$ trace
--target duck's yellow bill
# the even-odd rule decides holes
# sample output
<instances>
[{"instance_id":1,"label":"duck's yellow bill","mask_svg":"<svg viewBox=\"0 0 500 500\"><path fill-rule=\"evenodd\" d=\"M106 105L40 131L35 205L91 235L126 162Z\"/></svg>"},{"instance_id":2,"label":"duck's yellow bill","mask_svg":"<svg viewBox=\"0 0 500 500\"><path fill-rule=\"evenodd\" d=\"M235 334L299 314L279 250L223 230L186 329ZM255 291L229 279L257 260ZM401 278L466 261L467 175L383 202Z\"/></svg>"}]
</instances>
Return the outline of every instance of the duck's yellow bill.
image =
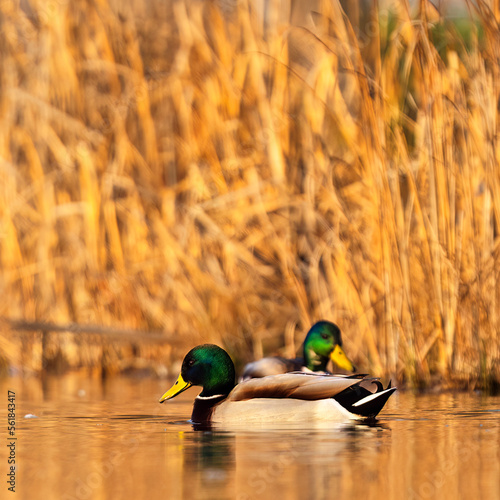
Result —
<instances>
[{"instance_id":1,"label":"duck's yellow bill","mask_svg":"<svg viewBox=\"0 0 500 500\"><path fill-rule=\"evenodd\" d=\"M330 359L340 368L350 371L355 371L355 368L353 364L347 357L341 347L337 345L330 355Z\"/></svg>"},{"instance_id":2,"label":"duck's yellow bill","mask_svg":"<svg viewBox=\"0 0 500 500\"><path fill-rule=\"evenodd\" d=\"M190 387L192 384L183 380L181 374L179 374L178 378L172 387L159 399L159 404L174 397L181 393Z\"/></svg>"}]
</instances>

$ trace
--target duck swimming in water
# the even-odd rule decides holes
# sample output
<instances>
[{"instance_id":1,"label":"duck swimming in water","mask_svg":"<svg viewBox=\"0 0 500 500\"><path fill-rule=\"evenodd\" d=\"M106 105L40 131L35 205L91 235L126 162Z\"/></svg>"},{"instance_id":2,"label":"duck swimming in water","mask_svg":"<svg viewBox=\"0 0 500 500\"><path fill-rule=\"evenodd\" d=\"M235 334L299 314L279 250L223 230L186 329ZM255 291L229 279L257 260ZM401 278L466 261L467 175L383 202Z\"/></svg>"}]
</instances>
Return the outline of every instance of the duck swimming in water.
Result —
<instances>
[{"instance_id":1,"label":"duck swimming in water","mask_svg":"<svg viewBox=\"0 0 500 500\"><path fill-rule=\"evenodd\" d=\"M187 353L183 361L180 375L175 383L160 399L160 403L173 398L193 386L202 386L202 391L195 399L191 419L192 423L200 424L213 423L242 424L256 422L265 423L288 422L333 421L373 419L380 411L389 397L396 389L390 385L384 390L380 382L376 381L377 392L371 392L359 384L371 380L361 376L346 376L320 375L312 373L288 373L250 379L235 386L235 371L233 362L225 350L213 344L204 344L196 347Z\"/></svg>"},{"instance_id":2,"label":"duck swimming in water","mask_svg":"<svg viewBox=\"0 0 500 500\"><path fill-rule=\"evenodd\" d=\"M312 326L306 335L303 346L303 357L299 357L294 359L289 359L281 357L267 357L247 364L243 370L242 380L296 371L301 371L320 372L327 373L327 364L330 359L337 367L351 372L355 371L355 367L343 351L342 346L341 331L337 325L328 321L319 321Z\"/></svg>"}]
</instances>

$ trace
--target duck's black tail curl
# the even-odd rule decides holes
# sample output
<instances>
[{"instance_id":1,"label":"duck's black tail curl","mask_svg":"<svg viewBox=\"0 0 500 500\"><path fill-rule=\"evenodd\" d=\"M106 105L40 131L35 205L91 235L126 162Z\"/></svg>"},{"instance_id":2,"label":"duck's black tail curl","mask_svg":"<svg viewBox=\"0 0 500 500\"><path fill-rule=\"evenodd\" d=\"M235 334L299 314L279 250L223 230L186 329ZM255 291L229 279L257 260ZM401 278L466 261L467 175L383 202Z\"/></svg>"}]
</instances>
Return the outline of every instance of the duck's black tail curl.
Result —
<instances>
[{"instance_id":1,"label":"duck's black tail curl","mask_svg":"<svg viewBox=\"0 0 500 500\"><path fill-rule=\"evenodd\" d=\"M361 417L368 418L375 418L387 401L390 396L396 389L390 382L385 390L379 380L371 380L371 382L377 386L377 391L373 393L359 384L346 389L334 397L335 400L350 412Z\"/></svg>"}]
</instances>

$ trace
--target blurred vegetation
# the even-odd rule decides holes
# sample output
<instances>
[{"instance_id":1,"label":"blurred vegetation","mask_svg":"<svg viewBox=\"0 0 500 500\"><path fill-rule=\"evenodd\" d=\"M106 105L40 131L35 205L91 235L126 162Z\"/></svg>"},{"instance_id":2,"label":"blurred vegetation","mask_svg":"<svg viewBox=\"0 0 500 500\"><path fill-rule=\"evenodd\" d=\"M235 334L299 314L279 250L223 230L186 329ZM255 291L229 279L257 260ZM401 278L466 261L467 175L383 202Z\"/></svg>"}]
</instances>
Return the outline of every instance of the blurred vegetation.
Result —
<instances>
[{"instance_id":1,"label":"blurred vegetation","mask_svg":"<svg viewBox=\"0 0 500 500\"><path fill-rule=\"evenodd\" d=\"M338 0L324 1L296 27L283 23L272 4L266 27L245 1L216 3L210 1L154 0L132 4L104 0L4 1L0 5L0 270L1 316L6 319L165 331L165 343L147 343L147 333L122 342L95 334L22 332L5 320L0 335L0 364L29 371L86 367L111 372L139 364L161 372L195 343L214 342L226 347L238 364L269 353L294 354L312 322L322 318L336 321L343 330L345 351L363 371L392 378L411 387L490 387L500 382L500 148L498 132L500 80L498 16L481 0L472 20L450 21L422 0L414 13L403 0L370 12L368 24L350 23Z\"/></svg>"}]
</instances>

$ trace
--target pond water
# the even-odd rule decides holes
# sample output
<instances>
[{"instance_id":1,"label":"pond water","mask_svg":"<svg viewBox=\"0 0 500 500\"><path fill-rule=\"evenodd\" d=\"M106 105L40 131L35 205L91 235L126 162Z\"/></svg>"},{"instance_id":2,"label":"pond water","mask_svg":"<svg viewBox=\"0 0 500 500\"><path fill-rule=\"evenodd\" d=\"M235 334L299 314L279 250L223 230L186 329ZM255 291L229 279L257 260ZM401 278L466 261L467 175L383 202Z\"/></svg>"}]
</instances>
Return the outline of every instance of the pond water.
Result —
<instances>
[{"instance_id":1,"label":"pond water","mask_svg":"<svg viewBox=\"0 0 500 500\"><path fill-rule=\"evenodd\" d=\"M74 376L1 380L0 420L4 438L0 451L0 497L35 500L152 499L350 499L500 499L500 398L469 394L416 395L399 391L392 396L380 414L376 425L334 424L327 428L295 427L199 431L187 423L197 388L192 388L173 400L160 405L157 400L171 384L167 381L121 377L105 381ZM8 390L15 392L16 435L9 436L7 430ZM16 458L15 495L9 492L9 458Z\"/></svg>"}]
</instances>

